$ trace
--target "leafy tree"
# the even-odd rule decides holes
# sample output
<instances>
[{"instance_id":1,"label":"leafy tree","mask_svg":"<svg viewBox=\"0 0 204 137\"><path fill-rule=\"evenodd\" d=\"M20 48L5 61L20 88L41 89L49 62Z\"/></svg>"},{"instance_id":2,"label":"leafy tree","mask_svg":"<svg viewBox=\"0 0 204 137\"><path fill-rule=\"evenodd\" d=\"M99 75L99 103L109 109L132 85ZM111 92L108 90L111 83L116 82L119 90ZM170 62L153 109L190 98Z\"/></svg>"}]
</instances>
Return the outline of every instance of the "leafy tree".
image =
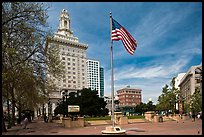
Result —
<instances>
[{"instance_id":1,"label":"leafy tree","mask_svg":"<svg viewBox=\"0 0 204 137\"><path fill-rule=\"evenodd\" d=\"M154 106L152 101L149 101L146 106L147 106L147 110L150 111L155 111L156 107L155 104Z\"/></svg>"},{"instance_id":2,"label":"leafy tree","mask_svg":"<svg viewBox=\"0 0 204 137\"><path fill-rule=\"evenodd\" d=\"M202 111L202 92L201 94L200 90L196 90L192 96L191 97L191 102L189 102L189 107L187 108L190 108L192 112L198 113L198 112Z\"/></svg>"},{"instance_id":3,"label":"leafy tree","mask_svg":"<svg viewBox=\"0 0 204 137\"><path fill-rule=\"evenodd\" d=\"M84 116L84 115L95 116L104 116L108 114L108 110L105 108L106 104L106 103L102 97L101 99L98 95L98 92L94 90L92 91L89 87L89 89L84 88L86 89L84 89L77 91L77 94L73 92L70 93L68 98L66 103L66 99L63 104L63 101L61 101L54 111L56 116L58 114L62 114L66 115L68 111L68 105L78 105L80 106L80 110L79 115ZM69 113L72 114L74 113Z\"/></svg>"},{"instance_id":4,"label":"leafy tree","mask_svg":"<svg viewBox=\"0 0 204 137\"><path fill-rule=\"evenodd\" d=\"M15 107L18 107L19 114L22 108L31 109L42 103L46 101L50 91L54 90L55 86L52 82L47 80L46 75L50 73L54 73L53 77L58 77L60 78L63 72L63 66L60 61L58 56L56 55L59 50L54 47L48 47L46 43L47 38L51 35L48 25L46 21L48 17L47 12L48 7L42 3L28 2L3 2L2 5L2 88L2 92L3 100L11 100L12 106L12 125L15 125ZM2 128L2 132L6 130ZM7 96L5 95L10 94Z\"/></svg>"}]
</instances>

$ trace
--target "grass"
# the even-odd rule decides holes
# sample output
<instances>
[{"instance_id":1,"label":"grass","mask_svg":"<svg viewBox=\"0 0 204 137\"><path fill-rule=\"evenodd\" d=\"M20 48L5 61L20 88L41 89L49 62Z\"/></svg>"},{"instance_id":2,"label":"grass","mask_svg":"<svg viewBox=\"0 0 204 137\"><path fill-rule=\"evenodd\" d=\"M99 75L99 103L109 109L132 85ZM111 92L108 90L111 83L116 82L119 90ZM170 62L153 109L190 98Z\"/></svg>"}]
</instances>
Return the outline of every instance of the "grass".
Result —
<instances>
[{"instance_id":1,"label":"grass","mask_svg":"<svg viewBox=\"0 0 204 137\"><path fill-rule=\"evenodd\" d=\"M87 121L91 121L104 120L111 120L111 116L106 116L104 117L94 117L84 118L86 122ZM130 119L143 119L146 117L142 116L127 116L129 120Z\"/></svg>"},{"instance_id":2,"label":"grass","mask_svg":"<svg viewBox=\"0 0 204 137\"><path fill-rule=\"evenodd\" d=\"M127 116L129 120L130 119L144 119L146 117L144 116Z\"/></svg>"},{"instance_id":3,"label":"grass","mask_svg":"<svg viewBox=\"0 0 204 137\"><path fill-rule=\"evenodd\" d=\"M91 121L104 120L111 120L111 116L106 116L104 117L94 117L84 118L86 122L87 121Z\"/></svg>"}]
</instances>

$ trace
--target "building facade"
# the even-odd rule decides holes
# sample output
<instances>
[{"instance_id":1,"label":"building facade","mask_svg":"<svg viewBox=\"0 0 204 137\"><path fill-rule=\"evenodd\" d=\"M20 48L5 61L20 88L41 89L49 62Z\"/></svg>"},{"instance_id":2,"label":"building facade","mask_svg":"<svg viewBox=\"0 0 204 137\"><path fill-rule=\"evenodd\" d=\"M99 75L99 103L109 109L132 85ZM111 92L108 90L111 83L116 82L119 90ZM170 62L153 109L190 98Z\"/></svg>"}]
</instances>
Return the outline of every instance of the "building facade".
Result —
<instances>
[{"instance_id":1,"label":"building facade","mask_svg":"<svg viewBox=\"0 0 204 137\"><path fill-rule=\"evenodd\" d=\"M175 89L176 87L179 91L180 89L179 85L181 81L181 80L184 76L186 73L179 73L175 79ZM179 107L180 109L182 104L181 102L180 104L178 100L175 105L177 106L175 106L177 111L178 109L179 111ZM178 93L176 96L177 100L179 97Z\"/></svg>"},{"instance_id":2,"label":"building facade","mask_svg":"<svg viewBox=\"0 0 204 137\"><path fill-rule=\"evenodd\" d=\"M201 74L196 74L196 69L199 68L202 70L202 65L198 65L196 66L192 66L186 73L181 80L180 84L179 85L182 97L183 96L185 100L185 101L189 102L190 100L190 96L194 94L192 93L194 93L196 89L202 89L201 85L202 86L201 82L202 84L202 78Z\"/></svg>"},{"instance_id":3,"label":"building facade","mask_svg":"<svg viewBox=\"0 0 204 137\"><path fill-rule=\"evenodd\" d=\"M106 107L109 111L109 116L111 114L112 110L112 98L108 96L104 96L104 100L107 104L106 103Z\"/></svg>"},{"instance_id":4,"label":"building facade","mask_svg":"<svg viewBox=\"0 0 204 137\"><path fill-rule=\"evenodd\" d=\"M100 98L100 71L99 67L100 69L100 65L99 61L90 59L89 58L86 62L87 70L87 82L88 88L91 88L91 90L95 90L98 91L98 94Z\"/></svg>"},{"instance_id":5,"label":"building facade","mask_svg":"<svg viewBox=\"0 0 204 137\"><path fill-rule=\"evenodd\" d=\"M103 97L104 95L104 70L101 66L100 68L100 97Z\"/></svg>"},{"instance_id":6,"label":"building facade","mask_svg":"<svg viewBox=\"0 0 204 137\"><path fill-rule=\"evenodd\" d=\"M181 80L186 73L179 73L175 79L175 88L176 88L180 90L179 83L180 85Z\"/></svg>"},{"instance_id":7,"label":"building facade","mask_svg":"<svg viewBox=\"0 0 204 137\"><path fill-rule=\"evenodd\" d=\"M142 100L141 99L142 97L141 92L142 90L141 89L126 87L128 88L122 88L124 89L117 90L117 95L119 98L119 105L120 109L122 107L134 107L140 104Z\"/></svg>"},{"instance_id":8,"label":"building facade","mask_svg":"<svg viewBox=\"0 0 204 137\"><path fill-rule=\"evenodd\" d=\"M70 17L67 11L63 9L61 12L59 22L59 26L57 32L55 33L53 38L47 40L47 45L53 47L58 47L59 51L59 55L63 65L65 66L65 72L62 79L57 79L53 78L52 74L48 74L48 79L52 79L57 87L57 90L51 93L50 98L52 108L52 112L53 112L59 99L62 99L62 94L64 91L68 91L68 93L73 92L75 92L84 88L87 88L86 57L86 51L88 47L88 45L79 42L78 38L73 35L73 33L70 28Z\"/></svg>"},{"instance_id":9,"label":"building facade","mask_svg":"<svg viewBox=\"0 0 204 137\"><path fill-rule=\"evenodd\" d=\"M184 101L186 103L190 103L191 99L191 95L193 95L196 90L200 90L202 94L202 66L203 65L198 65L196 66L192 66L186 73L181 80L179 85L181 93L182 98L183 100L182 105L178 105L181 107L179 109L182 113L183 111L183 105ZM197 70L201 70L201 73L197 73Z\"/></svg>"}]
</instances>

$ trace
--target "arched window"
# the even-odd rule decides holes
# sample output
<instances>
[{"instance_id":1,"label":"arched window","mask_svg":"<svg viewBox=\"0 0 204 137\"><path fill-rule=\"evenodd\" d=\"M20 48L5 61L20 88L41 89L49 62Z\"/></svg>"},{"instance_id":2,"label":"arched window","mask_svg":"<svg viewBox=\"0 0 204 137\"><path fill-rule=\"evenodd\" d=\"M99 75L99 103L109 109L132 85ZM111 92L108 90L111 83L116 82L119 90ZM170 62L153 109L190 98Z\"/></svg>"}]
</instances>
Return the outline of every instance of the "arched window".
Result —
<instances>
[{"instance_id":1,"label":"arched window","mask_svg":"<svg viewBox=\"0 0 204 137\"><path fill-rule=\"evenodd\" d=\"M67 27L67 21L65 19L64 24L64 26Z\"/></svg>"}]
</instances>

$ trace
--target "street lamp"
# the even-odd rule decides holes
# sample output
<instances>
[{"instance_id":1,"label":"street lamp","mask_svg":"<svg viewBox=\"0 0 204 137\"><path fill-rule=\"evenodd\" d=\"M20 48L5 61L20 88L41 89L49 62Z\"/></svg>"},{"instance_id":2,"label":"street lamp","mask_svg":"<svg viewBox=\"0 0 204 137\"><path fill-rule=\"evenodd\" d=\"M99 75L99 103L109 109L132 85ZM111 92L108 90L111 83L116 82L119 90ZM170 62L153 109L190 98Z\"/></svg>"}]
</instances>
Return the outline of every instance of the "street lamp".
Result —
<instances>
[{"instance_id":1,"label":"street lamp","mask_svg":"<svg viewBox=\"0 0 204 137\"><path fill-rule=\"evenodd\" d=\"M192 116L193 109L191 108L193 108L192 104L193 106L193 99L191 97L190 102L190 116Z\"/></svg>"},{"instance_id":2,"label":"street lamp","mask_svg":"<svg viewBox=\"0 0 204 137\"><path fill-rule=\"evenodd\" d=\"M119 107L119 97L117 95L114 100L115 100L115 104L118 105L116 107L116 111L118 111Z\"/></svg>"},{"instance_id":3,"label":"street lamp","mask_svg":"<svg viewBox=\"0 0 204 137\"><path fill-rule=\"evenodd\" d=\"M48 115L52 114L51 113L51 106L50 97L48 100Z\"/></svg>"},{"instance_id":4,"label":"street lamp","mask_svg":"<svg viewBox=\"0 0 204 137\"><path fill-rule=\"evenodd\" d=\"M178 95L176 95L175 104L175 114L177 114L178 106Z\"/></svg>"},{"instance_id":5,"label":"street lamp","mask_svg":"<svg viewBox=\"0 0 204 137\"><path fill-rule=\"evenodd\" d=\"M67 103L68 91L69 90L65 90L65 94L66 102Z\"/></svg>"},{"instance_id":6,"label":"street lamp","mask_svg":"<svg viewBox=\"0 0 204 137\"><path fill-rule=\"evenodd\" d=\"M170 111L168 112L171 112L171 108L172 100L170 98Z\"/></svg>"},{"instance_id":7,"label":"street lamp","mask_svg":"<svg viewBox=\"0 0 204 137\"><path fill-rule=\"evenodd\" d=\"M182 98L182 103L183 113L184 115L184 101L185 99L183 95Z\"/></svg>"}]
</instances>

